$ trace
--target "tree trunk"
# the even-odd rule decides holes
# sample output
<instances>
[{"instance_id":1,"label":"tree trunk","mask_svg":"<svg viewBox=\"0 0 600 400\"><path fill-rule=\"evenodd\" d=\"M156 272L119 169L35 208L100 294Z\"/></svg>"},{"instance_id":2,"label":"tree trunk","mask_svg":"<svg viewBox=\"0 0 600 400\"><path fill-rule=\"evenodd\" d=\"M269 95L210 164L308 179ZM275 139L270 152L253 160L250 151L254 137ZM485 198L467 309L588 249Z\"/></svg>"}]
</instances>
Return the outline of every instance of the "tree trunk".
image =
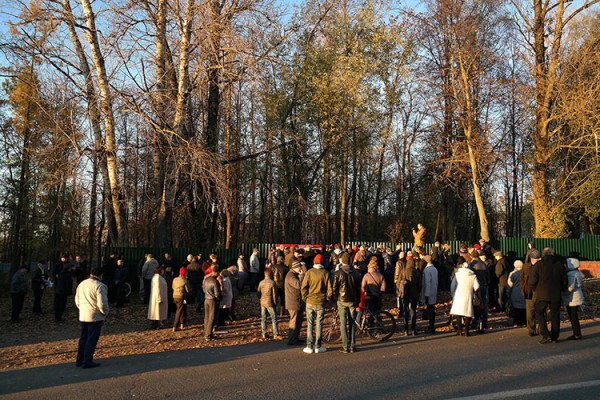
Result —
<instances>
[{"instance_id":1,"label":"tree trunk","mask_svg":"<svg viewBox=\"0 0 600 400\"><path fill-rule=\"evenodd\" d=\"M125 206L122 197L118 173L118 165L114 118L111 92L102 52L100 48L95 21L95 15L93 11L89 0L82 0L82 4L86 20L87 28L86 32L97 74L101 96L101 105L104 112L104 123L106 143L105 142L107 164L110 192L110 200L116 222L118 234L117 239L115 244L119 246L126 246L128 243L128 231L126 217Z\"/></svg>"}]
</instances>

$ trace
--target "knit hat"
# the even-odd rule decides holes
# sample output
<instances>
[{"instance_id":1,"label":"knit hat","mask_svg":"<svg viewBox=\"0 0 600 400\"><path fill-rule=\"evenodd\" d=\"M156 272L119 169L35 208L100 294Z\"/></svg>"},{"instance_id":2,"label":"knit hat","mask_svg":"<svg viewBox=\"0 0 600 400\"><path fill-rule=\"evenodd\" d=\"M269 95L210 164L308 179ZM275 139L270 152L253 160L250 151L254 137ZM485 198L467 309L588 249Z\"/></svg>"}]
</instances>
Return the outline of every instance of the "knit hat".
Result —
<instances>
[{"instance_id":1,"label":"knit hat","mask_svg":"<svg viewBox=\"0 0 600 400\"><path fill-rule=\"evenodd\" d=\"M478 244L474 244L473 247L475 249L479 249L482 247Z\"/></svg>"},{"instance_id":2,"label":"knit hat","mask_svg":"<svg viewBox=\"0 0 600 400\"><path fill-rule=\"evenodd\" d=\"M182 276L186 276L187 274L187 268L185 267L181 267L179 271L179 275Z\"/></svg>"},{"instance_id":3,"label":"knit hat","mask_svg":"<svg viewBox=\"0 0 600 400\"><path fill-rule=\"evenodd\" d=\"M314 259L314 263L317 264L322 264L323 260L323 256L321 254L317 254Z\"/></svg>"}]
</instances>

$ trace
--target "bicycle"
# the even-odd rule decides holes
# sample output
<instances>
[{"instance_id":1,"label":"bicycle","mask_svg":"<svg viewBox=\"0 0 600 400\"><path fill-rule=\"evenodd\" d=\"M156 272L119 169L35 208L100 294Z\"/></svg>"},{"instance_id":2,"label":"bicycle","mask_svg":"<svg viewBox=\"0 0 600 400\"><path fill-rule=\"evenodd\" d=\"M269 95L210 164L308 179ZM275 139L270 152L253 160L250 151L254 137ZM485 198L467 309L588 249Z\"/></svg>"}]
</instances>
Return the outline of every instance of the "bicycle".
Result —
<instances>
[{"instance_id":1,"label":"bicycle","mask_svg":"<svg viewBox=\"0 0 600 400\"><path fill-rule=\"evenodd\" d=\"M396 321L392 314L386 311L381 310L373 312L369 309L365 307L361 307L364 311L358 312L356 319L349 317L348 320L356 325L356 333L364 335L365 333L373 340L379 342L387 341L396 331ZM327 343L332 343L338 341L341 337L339 312L335 306L330 320L323 329L322 340Z\"/></svg>"}]
</instances>

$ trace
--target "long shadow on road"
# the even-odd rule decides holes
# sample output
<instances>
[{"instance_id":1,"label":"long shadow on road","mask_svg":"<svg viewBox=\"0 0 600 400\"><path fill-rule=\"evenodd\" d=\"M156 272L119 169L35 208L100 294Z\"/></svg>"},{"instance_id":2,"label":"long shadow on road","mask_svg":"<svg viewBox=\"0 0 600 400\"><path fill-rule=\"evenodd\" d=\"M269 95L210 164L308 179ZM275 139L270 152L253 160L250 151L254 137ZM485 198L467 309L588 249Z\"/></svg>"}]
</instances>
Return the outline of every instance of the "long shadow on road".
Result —
<instances>
[{"instance_id":1,"label":"long shadow on road","mask_svg":"<svg viewBox=\"0 0 600 400\"><path fill-rule=\"evenodd\" d=\"M230 346L191 349L106 358L96 360L102 366L92 369L83 369L76 367L74 362L64 363L32 368L0 372L0 395L91 381L133 375L160 370L201 366L224 362L287 349L291 348L282 342L272 342Z\"/></svg>"}]
</instances>

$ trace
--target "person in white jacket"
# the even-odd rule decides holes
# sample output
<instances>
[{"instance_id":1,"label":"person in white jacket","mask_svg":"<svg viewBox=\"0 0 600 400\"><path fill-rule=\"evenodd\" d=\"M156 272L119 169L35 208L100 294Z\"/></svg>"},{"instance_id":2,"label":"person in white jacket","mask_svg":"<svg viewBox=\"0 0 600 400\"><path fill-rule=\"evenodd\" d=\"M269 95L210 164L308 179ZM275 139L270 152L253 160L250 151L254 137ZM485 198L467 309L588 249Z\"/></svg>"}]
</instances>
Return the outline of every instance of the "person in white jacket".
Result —
<instances>
[{"instance_id":1,"label":"person in white jacket","mask_svg":"<svg viewBox=\"0 0 600 400\"><path fill-rule=\"evenodd\" d=\"M159 266L154 269L154 275L151 281L150 297L148 311L148 319L151 320L151 329L158 329L160 321L164 321L167 320L168 305L168 290L167 283L163 276L164 271L162 267Z\"/></svg>"},{"instance_id":2,"label":"person in white jacket","mask_svg":"<svg viewBox=\"0 0 600 400\"><path fill-rule=\"evenodd\" d=\"M455 317L457 328L457 336L463 336L463 326L465 330L464 335L470 336L469 332L471 321L474 316L473 300L474 292L479 289L479 284L474 272L468 268L468 264L462 256L460 256L458 268L451 284L451 293L453 298L453 302L450 314Z\"/></svg>"},{"instance_id":3,"label":"person in white jacket","mask_svg":"<svg viewBox=\"0 0 600 400\"><path fill-rule=\"evenodd\" d=\"M562 292L563 303L567 311L572 326L573 334L566 339L570 340L578 340L582 339L581 328L578 315L579 307L584 304L583 283L583 278L579 270L580 263L578 259L574 258L569 258L565 261L567 262L568 271L567 275L568 283L567 289Z\"/></svg>"},{"instance_id":4,"label":"person in white jacket","mask_svg":"<svg viewBox=\"0 0 600 400\"><path fill-rule=\"evenodd\" d=\"M76 366L84 368L94 368L101 365L93 361L93 358L100 334L103 323L109 312L108 297L108 291L107 287L101 280L102 276L99 268L92 268L89 278L83 281L77 286L75 298L75 303L79 311L80 330L81 330L76 361Z\"/></svg>"},{"instance_id":5,"label":"person in white jacket","mask_svg":"<svg viewBox=\"0 0 600 400\"><path fill-rule=\"evenodd\" d=\"M259 250L255 248L250 258L249 262L250 264L249 269L250 281L250 285L251 291L255 291L258 284L259 278L260 269Z\"/></svg>"},{"instance_id":6,"label":"person in white jacket","mask_svg":"<svg viewBox=\"0 0 600 400\"><path fill-rule=\"evenodd\" d=\"M432 264L431 256L427 255L423 257L427 264L423 272L421 297L421 301L426 307L426 313L429 319L429 327L426 333L435 334L435 305L437 300L438 278L438 269Z\"/></svg>"}]
</instances>

